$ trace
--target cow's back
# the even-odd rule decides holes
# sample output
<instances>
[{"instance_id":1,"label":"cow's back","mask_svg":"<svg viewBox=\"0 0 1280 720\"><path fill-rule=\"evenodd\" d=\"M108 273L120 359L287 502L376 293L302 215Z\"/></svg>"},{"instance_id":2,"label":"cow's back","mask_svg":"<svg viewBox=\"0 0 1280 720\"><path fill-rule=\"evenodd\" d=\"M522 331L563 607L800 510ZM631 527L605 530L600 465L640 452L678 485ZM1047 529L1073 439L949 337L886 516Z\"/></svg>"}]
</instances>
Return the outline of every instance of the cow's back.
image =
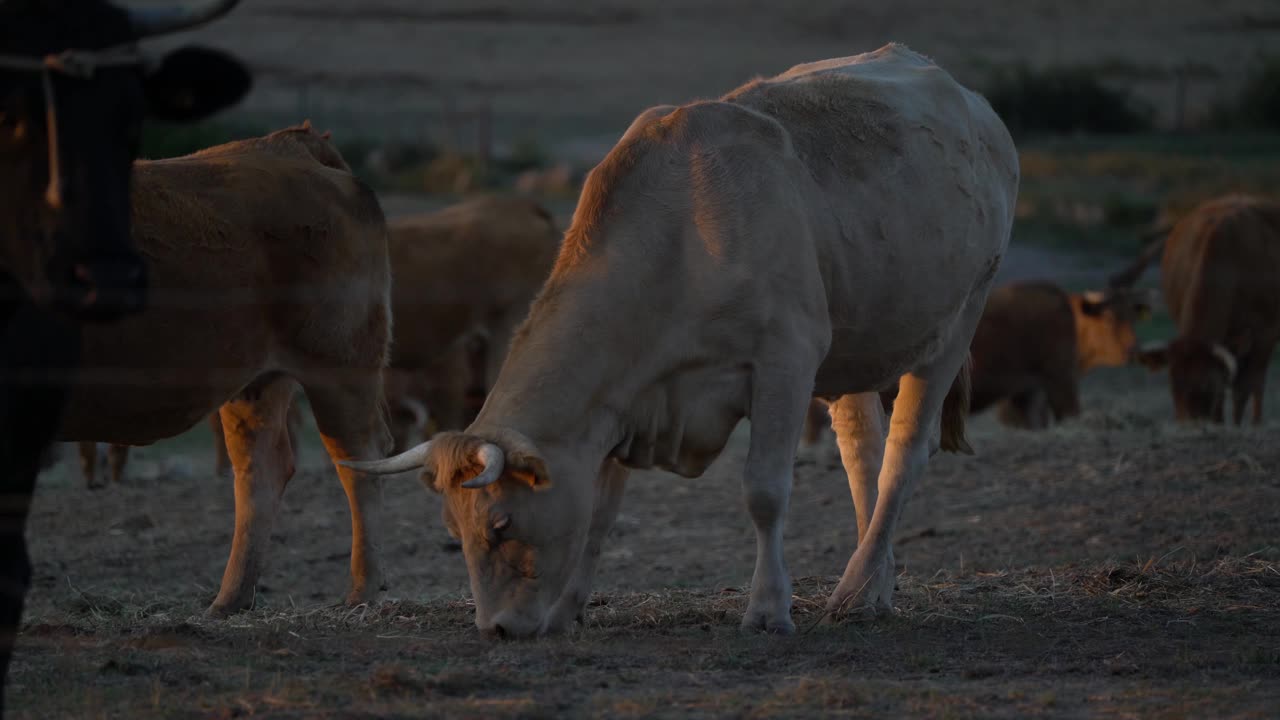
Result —
<instances>
[{"instance_id":1,"label":"cow's back","mask_svg":"<svg viewBox=\"0 0 1280 720\"><path fill-rule=\"evenodd\" d=\"M1169 311L1183 336L1217 342L1242 333L1271 338L1280 337L1280 288L1274 280L1280 273L1280 203L1253 197L1234 195L1212 201L1201 206L1177 224L1168 237L1162 259L1162 285Z\"/></svg>"},{"instance_id":2,"label":"cow's back","mask_svg":"<svg viewBox=\"0 0 1280 720\"><path fill-rule=\"evenodd\" d=\"M985 100L959 85L948 73L901 46L891 45L871 53L798 66L774 78L754 81L723 98L776 120L787 132L793 152L817 186L813 217L830 217L830 224L816 226L815 241L833 325L832 352L843 364L864 353L869 344L879 345L878 367L861 367L855 374L883 375L878 381L892 380L920 357L922 348L940 347L950 326L976 290L991 282L1010 235L1018 180L1017 154L1007 131ZM869 306L887 314L879 322L901 328L919 329L890 340L882 336L883 328L862 315ZM906 289L913 295L910 303L901 302Z\"/></svg>"}]
</instances>

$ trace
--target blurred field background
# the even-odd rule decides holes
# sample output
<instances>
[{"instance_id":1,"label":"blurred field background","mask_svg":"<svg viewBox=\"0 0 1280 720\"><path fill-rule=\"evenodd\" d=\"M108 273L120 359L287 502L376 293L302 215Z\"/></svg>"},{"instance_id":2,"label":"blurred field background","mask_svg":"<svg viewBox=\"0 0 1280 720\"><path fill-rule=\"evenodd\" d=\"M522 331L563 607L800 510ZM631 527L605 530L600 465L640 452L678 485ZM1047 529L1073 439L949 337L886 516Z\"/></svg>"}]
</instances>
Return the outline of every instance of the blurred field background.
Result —
<instances>
[{"instance_id":1,"label":"blurred field background","mask_svg":"<svg viewBox=\"0 0 1280 720\"><path fill-rule=\"evenodd\" d=\"M330 131L352 167L383 194L435 195L437 205L461 193L492 189L543 194L567 219L579 182L639 111L652 105L716 96L757 75L776 74L797 63L864 52L896 40L933 57L962 82L985 93L1018 136L1024 173L1016 241L1120 256L1135 252L1141 231L1175 218L1202 199L1233 190L1280 192L1280 6L1269 0L1191 1L1093 0L1081 3L938 0L786 3L728 0L644 3L616 0L586 4L559 0L464 2L255 0L216 25L191 33L194 39L230 49L253 64L257 87L237 110L199 128L150 128L143 153L153 158L170 156L309 120Z\"/></svg>"},{"instance_id":2,"label":"blurred field background","mask_svg":"<svg viewBox=\"0 0 1280 720\"><path fill-rule=\"evenodd\" d=\"M389 484L391 601L353 609L333 606L346 580L348 511L310 421L256 608L224 622L200 614L217 586L232 528L232 483L212 478L211 440L203 425L178 438L137 450L128 481L101 493L86 492L73 461L45 475L32 517L35 586L11 681L15 717L556 717L571 716L1274 717L1280 702L1278 527L1280 369L1273 368L1266 424L1259 428L1188 428L1172 424L1167 378L1136 367L1092 373L1082 384L1084 416L1044 433L1011 431L982 416L972 425L977 457L938 456L902 519L899 610L891 616L815 630L818 609L853 545L854 523L844 477L830 443L800 455L787 542L801 636L788 640L737 635L754 548L739 489L745 426L704 478L690 482L651 472L637 475L609 544L586 629L569 637L527 644L489 644L473 631L464 564L446 545L437 501L410 478ZM677 2L251 0L193 39L230 49L253 65L258 86L241 107L201 127L149 127L143 155L164 158L301 122L329 130L354 170L377 189L390 216L439 207L469 193L496 190L538 195L566 227L581 178L644 107L711 96L801 62L864 52L896 40L930 56L990 99L1017 135L1023 171L1017 227L1001 280L1049 278L1075 290L1097 286L1141 248L1141 237L1209 198L1232 190L1280 194L1280 2L1174 0L803 2L696 0ZM1138 328L1143 339L1168 338L1173 327L1162 314Z\"/></svg>"}]
</instances>

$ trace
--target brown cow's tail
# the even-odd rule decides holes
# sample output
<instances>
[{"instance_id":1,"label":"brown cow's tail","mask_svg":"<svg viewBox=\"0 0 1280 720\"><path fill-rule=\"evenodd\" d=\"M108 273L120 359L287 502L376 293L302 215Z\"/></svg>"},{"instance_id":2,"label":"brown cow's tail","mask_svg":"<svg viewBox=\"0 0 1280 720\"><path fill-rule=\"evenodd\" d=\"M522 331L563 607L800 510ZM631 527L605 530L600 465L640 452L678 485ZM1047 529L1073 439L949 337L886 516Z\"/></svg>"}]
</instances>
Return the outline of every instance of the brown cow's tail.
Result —
<instances>
[{"instance_id":1,"label":"brown cow's tail","mask_svg":"<svg viewBox=\"0 0 1280 720\"><path fill-rule=\"evenodd\" d=\"M943 451L969 455L975 454L965 435L965 423L970 409L972 356L968 355L945 398L942 410L940 446Z\"/></svg>"}]
</instances>

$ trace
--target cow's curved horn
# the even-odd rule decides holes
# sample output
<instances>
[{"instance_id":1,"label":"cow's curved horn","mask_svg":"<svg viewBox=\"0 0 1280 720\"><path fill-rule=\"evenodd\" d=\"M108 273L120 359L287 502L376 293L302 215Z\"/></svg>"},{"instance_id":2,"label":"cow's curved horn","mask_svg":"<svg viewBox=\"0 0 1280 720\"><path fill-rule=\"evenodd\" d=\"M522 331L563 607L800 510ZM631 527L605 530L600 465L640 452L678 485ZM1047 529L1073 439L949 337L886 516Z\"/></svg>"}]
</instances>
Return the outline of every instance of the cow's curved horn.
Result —
<instances>
[{"instance_id":1,"label":"cow's curved horn","mask_svg":"<svg viewBox=\"0 0 1280 720\"><path fill-rule=\"evenodd\" d=\"M1229 349L1218 343L1214 343L1212 349L1213 354L1222 364L1227 371L1228 379L1228 383L1233 382L1238 369L1238 364L1236 359Z\"/></svg>"},{"instance_id":2,"label":"cow's curved horn","mask_svg":"<svg viewBox=\"0 0 1280 720\"><path fill-rule=\"evenodd\" d=\"M128 11L131 24L137 39L175 32L194 27L211 21L227 13L238 4L240 0L206 0L169 7L147 8L135 8Z\"/></svg>"},{"instance_id":3,"label":"cow's curved horn","mask_svg":"<svg viewBox=\"0 0 1280 720\"><path fill-rule=\"evenodd\" d=\"M486 443L476 450L475 460L484 466L484 470L477 476L462 483L462 487L471 489L483 487L493 483L501 476L505 463L505 453L501 448L492 443Z\"/></svg>"},{"instance_id":4,"label":"cow's curved horn","mask_svg":"<svg viewBox=\"0 0 1280 720\"><path fill-rule=\"evenodd\" d=\"M339 464L360 471L378 475L393 474L418 469L423 467L431 451L432 441L427 441L398 455L381 460L371 461L340 461Z\"/></svg>"}]
</instances>

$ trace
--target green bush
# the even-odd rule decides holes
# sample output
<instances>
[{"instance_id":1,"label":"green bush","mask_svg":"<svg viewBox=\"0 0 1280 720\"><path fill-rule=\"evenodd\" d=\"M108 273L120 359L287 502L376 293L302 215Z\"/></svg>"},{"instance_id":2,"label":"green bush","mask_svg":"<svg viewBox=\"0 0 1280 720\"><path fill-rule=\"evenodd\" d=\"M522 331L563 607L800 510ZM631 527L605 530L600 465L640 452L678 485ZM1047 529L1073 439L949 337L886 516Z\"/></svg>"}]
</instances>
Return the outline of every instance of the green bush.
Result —
<instances>
[{"instance_id":1,"label":"green bush","mask_svg":"<svg viewBox=\"0 0 1280 720\"><path fill-rule=\"evenodd\" d=\"M1273 57L1266 60L1250 74L1237 98L1232 102L1215 107L1209 120L1212 126L1222 129L1280 130L1280 57Z\"/></svg>"},{"instance_id":2,"label":"green bush","mask_svg":"<svg viewBox=\"0 0 1280 720\"><path fill-rule=\"evenodd\" d=\"M1083 132L1116 134L1148 131L1152 126L1152 112L1135 101L1128 92L1105 86L1099 81L1095 70L1083 67L1036 70L1024 66L998 76L988 87L986 95L992 106L1014 134L1063 134Z\"/></svg>"}]
</instances>

